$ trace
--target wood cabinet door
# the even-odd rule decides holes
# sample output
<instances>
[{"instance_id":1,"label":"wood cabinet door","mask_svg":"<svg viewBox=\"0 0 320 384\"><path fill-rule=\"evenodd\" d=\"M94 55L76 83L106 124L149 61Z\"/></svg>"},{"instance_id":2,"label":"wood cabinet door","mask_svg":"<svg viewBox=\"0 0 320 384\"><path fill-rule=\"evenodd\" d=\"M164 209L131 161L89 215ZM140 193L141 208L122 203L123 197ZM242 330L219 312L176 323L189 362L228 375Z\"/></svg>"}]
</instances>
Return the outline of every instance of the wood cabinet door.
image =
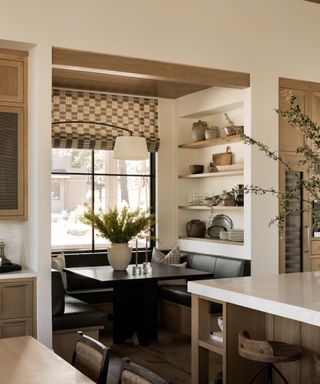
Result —
<instances>
[{"instance_id":1,"label":"wood cabinet door","mask_svg":"<svg viewBox=\"0 0 320 384\"><path fill-rule=\"evenodd\" d=\"M311 95L311 117L312 121L318 124L320 124L320 92L312 92Z\"/></svg>"},{"instance_id":2,"label":"wood cabinet door","mask_svg":"<svg viewBox=\"0 0 320 384\"><path fill-rule=\"evenodd\" d=\"M12 282L4 283L0 284L0 320L7 319L15 319L29 317L33 316L33 283L26 281L18 281L16 282Z\"/></svg>"},{"instance_id":3,"label":"wood cabinet door","mask_svg":"<svg viewBox=\"0 0 320 384\"><path fill-rule=\"evenodd\" d=\"M5 106L1 105L0 108L0 218L25 218L26 216L26 137L26 133L24 129L24 117L23 108L17 107Z\"/></svg>"},{"instance_id":4,"label":"wood cabinet door","mask_svg":"<svg viewBox=\"0 0 320 384\"><path fill-rule=\"evenodd\" d=\"M30 318L23 318L25 319L7 320L0 321L0 337L3 338L15 337L24 336L32 336L33 334L32 323L32 319Z\"/></svg>"},{"instance_id":5,"label":"wood cabinet door","mask_svg":"<svg viewBox=\"0 0 320 384\"><path fill-rule=\"evenodd\" d=\"M296 149L304 144L304 138L300 131L290 126L290 124L283 118L279 117L279 150L283 152L296 152ZM279 97L279 105L281 110L285 110L288 109L288 103L286 99L285 93L289 92L297 98L297 102L299 105L302 112L308 113L308 91L299 90L293 89L280 88Z\"/></svg>"},{"instance_id":6,"label":"wood cabinet door","mask_svg":"<svg viewBox=\"0 0 320 384\"><path fill-rule=\"evenodd\" d=\"M23 102L24 98L24 87L23 83L24 67L24 63L22 62L10 60L0 60L0 102Z\"/></svg>"}]
</instances>

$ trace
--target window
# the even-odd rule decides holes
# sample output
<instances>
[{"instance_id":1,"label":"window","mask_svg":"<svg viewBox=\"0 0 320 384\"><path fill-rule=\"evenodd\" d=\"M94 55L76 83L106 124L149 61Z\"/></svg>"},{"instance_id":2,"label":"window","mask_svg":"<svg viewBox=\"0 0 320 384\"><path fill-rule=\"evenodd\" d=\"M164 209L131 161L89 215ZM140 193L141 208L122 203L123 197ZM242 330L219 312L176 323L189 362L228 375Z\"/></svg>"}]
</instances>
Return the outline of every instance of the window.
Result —
<instances>
[{"instance_id":1,"label":"window","mask_svg":"<svg viewBox=\"0 0 320 384\"><path fill-rule=\"evenodd\" d=\"M51 184L51 199L54 200L59 200L60 198L60 183L53 180Z\"/></svg>"},{"instance_id":2,"label":"window","mask_svg":"<svg viewBox=\"0 0 320 384\"><path fill-rule=\"evenodd\" d=\"M126 204L132 209L140 208L145 209L154 208L155 196L155 178L154 169L155 155L151 153L149 159L145 161L133 161L113 160L112 151L94 150L52 149L52 250L78 250L93 251L106 249L107 243L105 239L100 237L91 227L81 223L80 219L85 203L97 210L100 208L106 210ZM141 241L140 247L145 247L145 241Z\"/></svg>"}]
</instances>

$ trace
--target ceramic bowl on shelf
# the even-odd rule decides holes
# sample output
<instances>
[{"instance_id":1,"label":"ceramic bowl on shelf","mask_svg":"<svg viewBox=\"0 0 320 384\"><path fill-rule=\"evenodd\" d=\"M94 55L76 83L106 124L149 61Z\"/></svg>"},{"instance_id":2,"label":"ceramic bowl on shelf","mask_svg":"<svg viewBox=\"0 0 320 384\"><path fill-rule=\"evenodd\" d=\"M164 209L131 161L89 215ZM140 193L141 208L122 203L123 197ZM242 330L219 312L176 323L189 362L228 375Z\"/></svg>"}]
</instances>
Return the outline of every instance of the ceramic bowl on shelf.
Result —
<instances>
[{"instance_id":1,"label":"ceramic bowl on shelf","mask_svg":"<svg viewBox=\"0 0 320 384\"><path fill-rule=\"evenodd\" d=\"M204 167L203 165L196 164L194 165L190 165L189 167L191 174L199 174L203 173Z\"/></svg>"}]
</instances>

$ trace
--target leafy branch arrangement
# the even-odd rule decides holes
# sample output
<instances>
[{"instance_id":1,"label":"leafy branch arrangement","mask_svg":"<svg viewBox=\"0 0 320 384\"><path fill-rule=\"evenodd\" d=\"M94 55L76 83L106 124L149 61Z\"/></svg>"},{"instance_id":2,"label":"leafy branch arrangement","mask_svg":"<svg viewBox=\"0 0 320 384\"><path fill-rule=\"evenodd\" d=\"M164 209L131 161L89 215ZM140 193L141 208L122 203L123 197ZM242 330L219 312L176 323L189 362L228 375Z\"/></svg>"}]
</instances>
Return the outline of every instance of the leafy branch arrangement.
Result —
<instances>
[{"instance_id":1,"label":"leafy branch arrangement","mask_svg":"<svg viewBox=\"0 0 320 384\"><path fill-rule=\"evenodd\" d=\"M107 212L100 210L96 214L90 207L86 207L86 210L80 220L85 224L92 225L99 233L103 237L110 240L113 243L126 243L141 234L150 232L151 227L154 222L154 215L149 212L138 209L131 211L125 206L119 211L117 208L111 209Z\"/></svg>"},{"instance_id":2,"label":"leafy branch arrangement","mask_svg":"<svg viewBox=\"0 0 320 384\"><path fill-rule=\"evenodd\" d=\"M286 119L293 129L299 130L304 137L304 144L296 149L296 153L302 158L298 161L301 165L305 165L309 172L309 177L306 179L300 177L280 155L261 142L250 137L242 133L226 113L225 115L226 119L230 125L232 125L235 130L245 144L257 147L261 151L269 158L283 164L286 170L291 172L296 178L296 182L292 187L285 191L281 191L277 190L272 187L267 189L258 186L250 185L244 187L244 192L259 195L271 194L279 199L279 214L270 221L269 225L276 223L282 233L284 228L286 217L291 214L308 210L312 210L312 204L313 200L320 201L320 126L314 122L306 115L301 110L296 101L296 97L288 94L286 96L290 107L286 110L275 109L282 118ZM292 200L299 200L301 203L301 208L292 209L288 209L288 202ZM314 225L320 225L320 214L312 212ZM301 198L301 191L309 192L310 199L305 197L306 193L303 193Z\"/></svg>"}]
</instances>

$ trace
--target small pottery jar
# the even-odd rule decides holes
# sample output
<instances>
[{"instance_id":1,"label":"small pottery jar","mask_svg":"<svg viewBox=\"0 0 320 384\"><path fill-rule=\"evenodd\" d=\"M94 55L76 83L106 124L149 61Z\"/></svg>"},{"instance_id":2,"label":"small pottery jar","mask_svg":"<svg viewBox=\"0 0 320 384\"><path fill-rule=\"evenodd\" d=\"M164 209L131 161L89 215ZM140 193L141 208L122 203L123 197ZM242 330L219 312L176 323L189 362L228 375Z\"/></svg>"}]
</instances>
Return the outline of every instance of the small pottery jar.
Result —
<instances>
[{"instance_id":1,"label":"small pottery jar","mask_svg":"<svg viewBox=\"0 0 320 384\"><path fill-rule=\"evenodd\" d=\"M190 237L205 237L206 229L206 225L203 221L195 219L190 221L186 224L186 228L187 236Z\"/></svg>"},{"instance_id":2,"label":"small pottery jar","mask_svg":"<svg viewBox=\"0 0 320 384\"><path fill-rule=\"evenodd\" d=\"M236 205L239 206L243 206L244 204L244 185L239 183L238 188L236 199Z\"/></svg>"},{"instance_id":3,"label":"small pottery jar","mask_svg":"<svg viewBox=\"0 0 320 384\"><path fill-rule=\"evenodd\" d=\"M191 133L193 141L200 141L205 139L205 131L208 127L208 126L207 122L199 120L198 121L198 122L193 123L192 129Z\"/></svg>"},{"instance_id":4,"label":"small pottery jar","mask_svg":"<svg viewBox=\"0 0 320 384\"><path fill-rule=\"evenodd\" d=\"M211 139L216 138L219 136L219 131L218 127L214 126L210 127L209 127L205 129L205 139L207 140Z\"/></svg>"}]
</instances>

